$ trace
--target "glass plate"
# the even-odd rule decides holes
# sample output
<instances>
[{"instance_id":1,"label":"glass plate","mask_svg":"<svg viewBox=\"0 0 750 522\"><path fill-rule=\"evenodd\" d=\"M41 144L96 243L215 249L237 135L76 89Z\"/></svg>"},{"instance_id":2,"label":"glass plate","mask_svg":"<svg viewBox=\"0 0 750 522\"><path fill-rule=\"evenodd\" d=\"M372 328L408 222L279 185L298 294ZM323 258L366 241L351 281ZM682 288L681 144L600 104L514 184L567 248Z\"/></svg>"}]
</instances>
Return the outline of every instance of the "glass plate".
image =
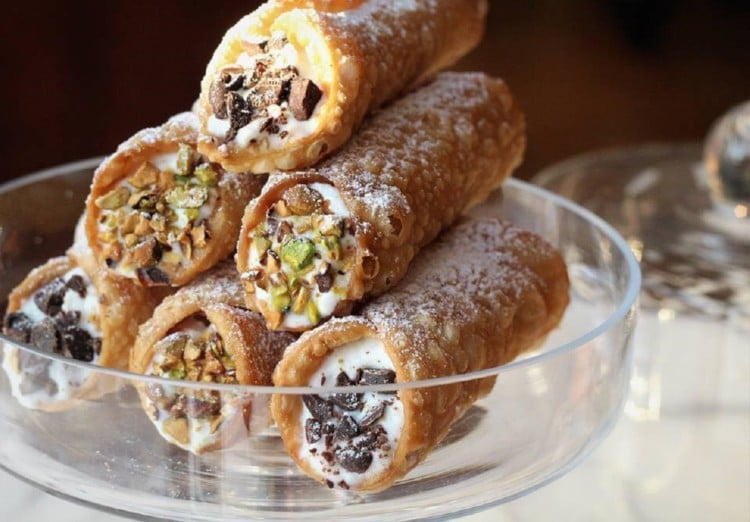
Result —
<instances>
[{"instance_id":1,"label":"glass plate","mask_svg":"<svg viewBox=\"0 0 750 522\"><path fill-rule=\"evenodd\" d=\"M560 249L568 264L572 287L571 303L561 324L540 349L508 365L466 375L400 385L423 388L496 375L497 381L491 394L476 403L421 465L384 493L360 494L328 489L300 473L286 453L263 408L272 393L318 393L320 389L213 386L225 396L241 393L253 399L252 434L227 450L196 456L164 442L141 408L137 387L160 380L109 370L41 353L0 337L6 355L15 352L98 380L99 389L116 391L74 400L52 413L24 408L13 398L7 375L0 373L0 466L48 492L111 512L145 518L218 521L256 519L383 520L439 519L473 512L527 493L572 469L604 437L618 417L629 381L632 331L640 279L638 267L624 240L599 218L561 198L523 182L512 180L474 213L501 216L538 233ZM0 295L4 297L34 267L68 247L98 158L47 170L0 187Z\"/></svg>"}]
</instances>

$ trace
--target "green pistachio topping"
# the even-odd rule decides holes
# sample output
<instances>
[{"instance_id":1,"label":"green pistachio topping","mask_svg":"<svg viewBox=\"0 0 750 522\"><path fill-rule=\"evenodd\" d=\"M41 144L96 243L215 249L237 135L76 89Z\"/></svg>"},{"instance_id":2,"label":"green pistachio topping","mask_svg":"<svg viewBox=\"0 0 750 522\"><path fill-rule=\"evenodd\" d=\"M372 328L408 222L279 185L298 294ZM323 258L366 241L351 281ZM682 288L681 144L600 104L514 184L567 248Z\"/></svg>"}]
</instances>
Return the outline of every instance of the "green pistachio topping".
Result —
<instances>
[{"instance_id":1,"label":"green pistachio topping","mask_svg":"<svg viewBox=\"0 0 750 522\"><path fill-rule=\"evenodd\" d=\"M286 311L289 307L291 303L291 297L288 292L288 289L284 286L275 286L270 288L271 304L272 308L278 311Z\"/></svg>"},{"instance_id":2,"label":"green pistachio topping","mask_svg":"<svg viewBox=\"0 0 750 522\"><path fill-rule=\"evenodd\" d=\"M113 210L120 208L126 204L130 196L130 191L125 187L121 186L96 199L95 203L97 207L102 209Z\"/></svg>"},{"instance_id":3,"label":"green pistachio topping","mask_svg":"<svg viewBox=\"0 0 750 522\"><path fill-rule=\"evenodd\" d=\"M178 186L167 193L166 198L167 202L174 208L200 208L208 198L208 193L206 188L200 187L193 187L187 188L183 186Z\"/></svg>"},{"instance_id":4,"label":"green pistachio topping","mask_svg":"<svg viewBox=\"0 0 750 522\"><path fill-rule=\"evenodd\" d=\"M282 246L280 254L282 261L286 263L294 269L298 271L303 269L309 265L312 261L315 253L315 245L308 238L296 238L289 241Z\"/></svg>"},{"instance_id":5,"label":"green pistachio topping","mask_svg":"<svg viewBox=\"0 0 750 522\"><path fill-rule=\"evenodd\" d=\"M177 165L178 173L184 176L190 176L194 167L194 150L188 145L184 144L180 144L177 156Z\"/></svg>"},{"instance_id":6,"label":"green pistachio topping","mask_svg":"<svg viewBox=\"0 0 750 522\"><path fill-rule=\"evenodd\" d=\"M317 306L313 300L309 300L307 304L307 315L309 320L312 325L317 325L320 321L321 317Z\"/></svg>"},{"instance_id":7,"label":"green pistachio topping","mask_svg":"<svg viewBox=\"0 0 750 522\"><path fill-rule=\"evenodd\" d=\"M213 169L211 165L207 163L203 163L195 168L194 174L196 178L200 181L203 186L215 186L218 182L218 173Z\"/></svg>"}]
</instances>

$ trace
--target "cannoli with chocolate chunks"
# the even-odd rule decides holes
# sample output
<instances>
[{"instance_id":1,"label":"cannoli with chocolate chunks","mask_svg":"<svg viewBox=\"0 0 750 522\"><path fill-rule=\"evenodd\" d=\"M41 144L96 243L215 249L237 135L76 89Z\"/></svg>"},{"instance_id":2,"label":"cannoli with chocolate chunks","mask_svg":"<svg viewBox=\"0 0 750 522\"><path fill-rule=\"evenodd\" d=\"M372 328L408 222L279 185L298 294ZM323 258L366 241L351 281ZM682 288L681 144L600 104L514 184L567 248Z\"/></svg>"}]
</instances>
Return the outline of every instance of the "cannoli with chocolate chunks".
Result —
<instances>
[{"instance_id":1,"label":"cannoli with chocolate chunks","mask_svg":"<svg viewBox=\"0 0 750 522\"><path fill-rule=\"evenodd\" d=\"M484 200L492 190L499 186L521 161L525 143L524 119L505 82L477 73L441 73L436 79L374 115L339 153L308 172L272 175L260 196L247 205L235 259L247 291L248 306L263 313L271 329L304 331L333 315L347 315L358 300L383 293L403 278L413 257L468 208Z\"/></svg>"},{"instance_id":2,"label":"cannoli with chocolate chunks","mask_svg":"<svg viewBox=\"0 0 750 522\"><path fill-rule=\"evenodd\" d=\"M198 110L201 120L200 152L229 169L258 173L305 168L332 153L347 141L364 116L413 85L450 65L477 45L483 34L487 0L418 0L409 2L386 0L270 0L229 29L211 59L202 82Z\"/></svg>"},{"instance_id":3,"label":"cannoli with chocolate chunks","mask_svg":"<svg viewBox=\"0 0 750 522\"><path fill-rule=\"evenodd\" d=\"M11 292L2 332L18 342L31 345L42 351L105 367L127 370L130 351L140 324L150 316L159 298L148 289L99 268L78 233L76 243L66 257L56 257L34 270ZM66 410L81 399L95 399L120 387L120 379L18 349L6 344L3 367L10 381L13 395L25 407L48 411Z\"/></svg>"},{"instance_id":4,"label":"cannoli with chocolate chunks","mask_svg":"<svg viewBox=\"0 0 750 522\"><path fill-rule=\"evenodd\" d=\"M351 386L413 382L483 370L507 363L524 351L538 345L560 320L569 300L569 283L564 263L558 252L537 236L496 219L467 220L447 232L421 253L404 280L388 293L365 305L360 315L337 318L301 336L287 351L273 374L275 386L342 387L340 391L301 396L279 393L272 398L272 413L288 452L305 473L331 487L370 492L385 489L422 461L477 399L491 392L495 378L469 380L448 385L404 388L396 392L347 390Z\"/></svg>"}]
</instances>

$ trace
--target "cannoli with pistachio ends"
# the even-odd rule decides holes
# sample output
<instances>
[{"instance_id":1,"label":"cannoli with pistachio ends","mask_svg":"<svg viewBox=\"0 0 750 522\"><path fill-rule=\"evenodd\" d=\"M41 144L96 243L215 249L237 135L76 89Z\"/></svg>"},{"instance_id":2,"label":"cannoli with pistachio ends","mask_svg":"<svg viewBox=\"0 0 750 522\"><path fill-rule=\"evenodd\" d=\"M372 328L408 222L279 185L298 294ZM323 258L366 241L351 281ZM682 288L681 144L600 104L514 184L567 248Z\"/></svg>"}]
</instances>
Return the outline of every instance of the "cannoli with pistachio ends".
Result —
<instances>
[{"instance_id":1,"label":"cannoli with pistachio ends","mask_svg":"<svg viewBox=\"0 0 750 522\"><path fill-rule=\"evenodd\" d=\"M233 252L243 210L248 201L258 194L266 178L229 172L196 152L198 121L193 113L183 113L172 118L162 126L143 130L121 144L116 153L105 160L96 171L87 203L85 228L88 240L98 261L118 274L135 280L144 286L181 286L229 255Z\"/></svg>"},{"instance_id":2,"label":"cannoli with pistachio ends","mask_svg":"<svg viewBox=\"0 0 750 522\"><path fill-rule=\"evenodd\" d=\"M539 344L560 320L567 305L569 284L564 263L558 252L539 237L496 219L463 221L423 251L398 286L363 307L360 315L334 319L302 336L289 347L274 373L275 386L344 387L341 391L302 396L279 393L272 398L272 413L288 452L305 473L331 487L364 491L384 490L422 461L477 399L491 392L495 378L474 379L447 385L404 388L394 392L345 389L350 386L412 382L477 371L508 363L524 351Z\"/></svg>"},{"instance_id":3,"label":"cannoli with pistachio ends","mask_svg":"<svg viewBox=\"0 0 750 522\"><path fill-rule=\"evenodd\" d=\"M167 298L158 306L151 319L142 326L132 354L130 368L132 372L175 380L175 386L152 383L138 385L142 406L160 433L167 441L196 454L228 447L248 433L252 414L260 418L257 408L267 411L267 401L251 395L206 388L181 387L177 383L185 380L205 383L270 385L272 372L284 349L294 338L293 334L267 331L261 315L244 309L243 293L236 269L232 263L223 263Z\"/></svg>"},{"instance_id":4,"label":"cannoli with pistachio ends","mask_svg":"<svg viewBox=\"0 0 750 522\"><path fill-rule=\"evenodd\" d=\"M77 248L72 248L67 257L56 257L34 270L11 292L2 332L18 342L34 346L41 351L105 367L127 370L130 351L140 323L150 317L158 298L145 288L100 269L83 242L76 242ZM97 398L116 389L121 382L114 377L17 349L6 344L3 367L10 381L13 395L24 407L49 411L59 411L69 408L79 400Z\"/></svg>"},{"instance_id":5,"label":"cannoli with pistachio ends","mask_svg":"<svg viewBox=\"0 0 750 522\"><path fill-rule=\"evenodd\" d=\"M366 114L415 84L454 62L477 45L483 33L487 6L486 0L419 0L413 1L363 0L271 0L229 29L211 59L202 82L198 109L201 120L200 152L229 169L258 173L305 168L312 165L344 144Z\"/></svg>"},{"instance_id":6,"label":"cannoli with pistachio ends","mask_svg":"<svg viewBox=\"0 0 750 522\"><path fill-rule=\"evenodd\" d=\"M347 145L336 155L308 172L272 175L261 194L248 205L243 220L236 261L247 291L248 306L263 313L271 329L306 330L330 316L348 314L356 301L385 292L402 278L415 254L467 209L486 198L520 163L525 143L524 120L505 83L482 74L442 73L431 83L402 98L369 119Z\"/></svg>"}]
</instances>

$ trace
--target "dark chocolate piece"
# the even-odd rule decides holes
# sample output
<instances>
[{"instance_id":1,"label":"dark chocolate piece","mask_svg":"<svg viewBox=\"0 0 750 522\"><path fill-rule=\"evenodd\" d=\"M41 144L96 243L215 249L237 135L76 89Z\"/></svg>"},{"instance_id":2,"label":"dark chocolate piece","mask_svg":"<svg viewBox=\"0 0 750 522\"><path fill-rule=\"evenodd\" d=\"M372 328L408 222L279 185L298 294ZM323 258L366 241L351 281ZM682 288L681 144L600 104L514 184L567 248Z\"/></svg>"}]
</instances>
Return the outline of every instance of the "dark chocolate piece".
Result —
<instances>
[{"instance_id":1,"label":"dark chocolate piece","mask_svg":"<svg viewBox=\"0 0 750 522\"><path fill-rule=\"evenodd\" d=\"M331 267L329 265L325 273L313 276L316 283L320 292L325 293L330 291L333 285L333 275Z\"/></svg>"},{"instance_id":2,"label":"dark chocolate piece","mask_svg":"<svg viewBox=\"0 0 750 522\"><path fill-rule=\"evenodd\" d=\"M362 405L361 394L349 393L333 393L327 398L330 402L346 411L353 411L361 409Z\"/></svg>"},{"instance_id":3,"label":"dark chocolate piece","mask_svg":"<svg viewBox=\"0 0 750 522\"><path fill-rule=\"evenodd\" d=\"M289 97L289 106L292 113L297 120L303 121L309 119L322 96L322 92L315 83L308 79L295 78L291 83L291 87Z\"/></svg>"},{"instance_id":4,"label":"dark chocolate piece","mask_svg":"<svg viewBox=\"0 0 750 522\"><path fill-rule=\"evenodd\" d=\"M220 414L221 410L221 401L214 401L204 400L194 397L187 397L185 409L187 415L194 418L203 418L216 416Z\"/></svg>"},{"instance_id":5,"label":"dark chocolate piece","mask_svg":"<svg viewBox=\"0 0 750 522\"><path fill-rule=\"evenodd\" d=\"M302 398L304 404L314 418L322 422L326 421L333 416L333 405L325 400L316 395L303 395Z\"/></svg>"},{"instance_id":6,"label":"dark chocolate piece","mask_svg":"<svg viewBox=\"0 0 750 522\"><path fill-rule=\"evenodd\" d=\"M33 299L35 303L42 312L51 317L57 314L60 310L64 299L64 295L66 291L65 284L62 278L56 278L45 285L35 293Z\"/></svg>"},{"instance_id":7,"label":"dark chocolate piece","mask_svg":"<svg viewBox=\"0 0 750 522\"><path fill-rule=\"evenodd\" d=\"M344 415L341 420L335 432L335 439L340 440L346 440L348 441L360 434L360 427L352 417L348 415Z\"/></svg>"},{"instance_id":8,"label":"dark chocolate piece","mask_svg":"<svg viewBox=\"0 0 750 522\"><path fill-rule=\"evenodd\" d=\"M62 332L61 339L63 348L67 350L74 359L86 362L91 362L94 357L94 348L92 336L85 330L73 326L67 328Z\"/></svg>"},{"instance_id":9,"label":"dark chocolate piece","mask_svg":"<svg viewBox=\"0 0 750 522\"><path fill-rule=\"evenodd\" d=\"M75 292L82 298L86 297L87 290L87 286L85 281L83 277L76 274L71 277L66 283L66 287L71 290Z\"/></svg>"},{"instance_id":10,"label":"dark chocolate piece","mask_svg":"<svg viewBox=\"0 0 750 522\"><path fill-rule=\"evenodd\" d=\"M211 85L209 91L209 100L214 116L220 119L226 119L228 116L227 106L225 101L228 88L227 90L225 79L229 79L231 82L231 75L228 73L223 73L221 77L214 80Z\"/></svg>"},{"instance_id":11,"label":"dark chocolate piece","mask_svg":"<svg viewBox=\"0 0 750 522\"><path fill-rule=\"evenodd\" d=\"M360 422L361 427L367 427L373 424L382 417L385 410L385 405L383 402L379 402L378 404L369 408L365 412Z\"/></svg>"},{"instance_id":12,"label":"dark chocolate piece","mask_svg":"<svg viewBox=\"0 0 750 522\"><path fill-rule=\"evenodd\" d=\"M322 425L320 421L316 419L312 418L307 418L305 425L305 434L307 442L311 444L317 442L321 439L322 435Z\"/></svg>"},{"instance_id":13,"label":"dark chocolate piece","mask_svg":"<svg viewBox=\"0 0 750 522\"><path fill-rule=\"evenodd\" d=\"M137 271L137 276L140 283L144 286L162 286L169 285L170 281L169 276L159 268L155 267L149 267L145 268L139 268Z\"/></svg>"},{"instance_id":14,"label":"dark chocolate piece","mask_svg":"<svg viewBox=\"0 0 750 522\"><path fill-rule=\"evenodd\" d=\"M225 99L225 105L230 118L230 129L226 138L228 141L234 138L239 130L250 122L252 118L252 114L251 109L243 97L239 94L235 92L227 92Z\"/></svg>"},{"instance_id":15,"label":"dark chocolate piece","mask_svg":"<svg viewBox=\"0 0 750 522\"><path fill-rule=\"evenodd\" d=\"M335 452L336 458L341 467L348 471L358 473L364 473L370 466L374 457L370 451L364 451L353 448L344 448Z\"/></svg>"},{"instance_id":16,"label":"dark chocolate piece","mask_svg":"<svg viewBox=\"0 0 750 522\"><path fill-rule=\"evenodd\" d=\"M54 321L50 318L46 318L32 326L30 333L29 343L45 352L52 353L58 353L60 350L60 341L58 332Z\"/></svg>"},{"instance_id":17,"label":"dark chocolate piece","mask_svg":"<svg viewBox=\"0 0 750 522\"><path fill-rule=\"evenodd\" d=\"M7 336L19 342L28 343L30 334L33 324L29 317L25 314L21 312L15 312L7 315L4 320L3 331Z\"/></svg>"},{"instance_id":18,"label":"dark chocolate piece","mask_svg":"<svg viewBox=\"0 0 750 522\"><path fill-rule=\"evenodd\" d=\"M54 318L59 328L64 329L68 327L76 326L80 322L81 314L79 311L60 311Z\"/></svg>"},{"instance_id":19,"label":"dark chocolate piece","mask_svg":"<svg viewBox=\"0 0 750 522\"><path fill-rule=\"evenodd\" d=\"M396 374L393 370L373 368L362 368L358 380L358 384L363 385L391 384L395 382L396 378Z\"/></svg>"},{"instance_id":20,"label":"dark chocolate piece","mask_svg":"<svg viewBox=\"0 0 750 522\"><path fill-rule=\"evenodd\" d=\"M351 386L357 383L350 379L348 375L345 371L341 371L336 378L336 386Z\"/></svg>"}]
</instances>

